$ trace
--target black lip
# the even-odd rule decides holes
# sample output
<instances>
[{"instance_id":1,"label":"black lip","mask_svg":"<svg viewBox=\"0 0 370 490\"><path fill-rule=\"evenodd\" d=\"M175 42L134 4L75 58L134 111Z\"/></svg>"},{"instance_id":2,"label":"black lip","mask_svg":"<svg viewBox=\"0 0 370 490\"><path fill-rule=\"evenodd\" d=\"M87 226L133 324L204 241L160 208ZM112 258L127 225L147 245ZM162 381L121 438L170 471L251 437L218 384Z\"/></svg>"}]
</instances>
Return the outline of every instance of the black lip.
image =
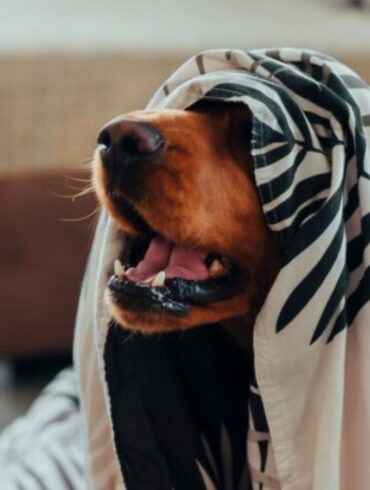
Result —
<instances>
[{"instance_id":1,"label":"black lip","mask_svg":"<svg viewBox=\"0 0 370 490\"><path fill-rule=\"evenodd\" d=\"M108 287L114 295L114 299L117 304L125 309L131 310L150 311L163 311L175 316L185 316L190 310L190 303L177 301L169 295L166 287L158 288L136 284L130 281L120 279L116 276L112 276L108 283Z\"/></svg>"},{"instance_id":2,"label":"black lip","mask_svg":"<svg viewBox=\"0 0 370 490\"><path fill-rule=\"evenodd\" d=\"M113 294L116 302L124 308L147 310L153 309L177 316L184 316L190 312L191 305L203 305L226 300L230 298L240 291L245 281L245 276L236 268L232 268L228 275L199 281L174 278L166 280L165 285L159 288L141 284L137 284L125 279L121 279L114 275L109 279L108 287Z\"/></svg>"}]
</instances>

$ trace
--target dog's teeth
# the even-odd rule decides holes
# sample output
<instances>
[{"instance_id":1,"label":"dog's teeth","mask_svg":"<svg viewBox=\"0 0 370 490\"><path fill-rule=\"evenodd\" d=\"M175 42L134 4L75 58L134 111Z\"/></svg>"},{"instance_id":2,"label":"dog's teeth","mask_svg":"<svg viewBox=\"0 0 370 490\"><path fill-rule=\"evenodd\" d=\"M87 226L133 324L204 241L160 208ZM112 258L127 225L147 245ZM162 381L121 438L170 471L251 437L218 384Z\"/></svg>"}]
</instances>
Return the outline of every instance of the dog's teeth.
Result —
<instances>
[{"instance_id":1,"label":"dog's teeth","mask_svg":"<svg viewBox=\"0 0 370 490\"><path fill-rule=\"evenodd\" d=\"M125 270L119 259L116 259L114 262L114 274L119 277L121 277L125 276Z\"/></svg>"},{"instance_id":2,"label":"dog's teeth","mask_svg":"<svg viewBox=\"0 0 370 490\"><path fill-rule=\"evenodd\" d=\"M165 279L165 271L159 271L152 281L152 287L160 287L164 285Z\"/></svg>"},{"instance_id":3,"label":"dog's teeth","mask_svg":"<svg viewBox=\"0 0 370 490\"><path fill-rule=\"evenodd\" d=\"M215 273L220 272L223 268L223 266L220 260L216 258L216 259L213 260L208 269L210 271L208 272Z\"/></svg>"}]
</instances>

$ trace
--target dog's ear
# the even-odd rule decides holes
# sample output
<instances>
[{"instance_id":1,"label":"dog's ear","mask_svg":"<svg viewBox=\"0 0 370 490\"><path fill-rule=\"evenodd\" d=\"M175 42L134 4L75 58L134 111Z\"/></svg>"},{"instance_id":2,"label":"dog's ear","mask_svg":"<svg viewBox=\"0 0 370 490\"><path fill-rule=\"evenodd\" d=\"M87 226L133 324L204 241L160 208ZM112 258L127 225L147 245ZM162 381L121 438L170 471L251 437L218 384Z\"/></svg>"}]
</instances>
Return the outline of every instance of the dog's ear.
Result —
<instances>
[{"instance_id":1,"label":"dog's ear","mask_svg":"<svg viewBox=\"0 0 370 490\"><path fill-rule=\"evenodd\" d=\"M216 116L228 116L224 120L227 125L229 146L229 151L238 163L248 174L254 182L254 166L251 154L252 122L252 115L250 110L245 104L237 102L230 102L211 100L205 98L200 100L187 109L192 111L213 114Z\"/></svg>"},{"instance_id":2,"label":"dog's ear","mask_svg":"<svg viewBox=\"0 0 370 490\"><path fill-rule=\"evenodd\" d=\"M228 110L230 118L229 128L230 148L231 151L243 169L247 171L251 178L254 179L254 168L253 159L251 155L252 127L252 115L249 109L246 105L238 103L232 103L228 105Z\"/></svg>"}]
</instances>

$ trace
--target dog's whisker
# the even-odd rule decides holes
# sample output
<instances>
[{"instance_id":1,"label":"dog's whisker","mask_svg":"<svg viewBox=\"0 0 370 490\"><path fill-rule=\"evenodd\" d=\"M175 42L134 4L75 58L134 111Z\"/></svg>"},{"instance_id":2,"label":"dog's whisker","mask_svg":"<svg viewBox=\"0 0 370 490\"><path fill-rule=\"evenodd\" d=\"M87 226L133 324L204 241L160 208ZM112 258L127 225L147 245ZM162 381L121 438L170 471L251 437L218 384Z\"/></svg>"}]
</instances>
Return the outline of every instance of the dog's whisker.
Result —
<instances>
[{"instance_id":1,"label":"dog's whisker","mask_svg":"<svg viewBox=\"0 0 370 490\"><path fill-rule=\"evenodd\" d=\"M93 186L88 186L86 187L78 192L78 193L72 196L73 201L76 198L84 196L89 194L94 193L94 189Z\"/></svg>"},{"instance_id":2,"label":"dog's whisker","mask_svg":"<svg viewBox=\"0 0 370 490\"><path fill-rule=\"evenodd\" d=\"M50 194L56 197L64 199L69 199L73 201L77 198L90 194L94 194L94 188L89 186L81 190L77 193L69 195L67 194L60 194L54 191L48 191Z\"/></svg>"},{"instance_id":3,"label":"dog's whisker","mask_svg":"<svg viewBox=\"0 0 370 490\"><path fill-rule=\"evenodd\" d=\"M70 182L76 183L91 184L92 187L92 180L90 172L83 171L85 172L82 173L87 175L86 176L82 176L80 171L79 171L77 176L72 175L68 174L65 174L64 177L66 185L71 185Z\"/></svg>"},{"instance_id":4,"label":"dog's whisker","mask_svg":"<svg viewBox=\"0 0 370 490\"><path fill-rule=\"evenodd\" d=\"M67 170L78 171L89 169L89 167L91 164L93 157L92 159L91 153L89 156L79 162L81 163L77 165L77 164Z\"/></svg>"},{"instance_id":5,"label":"dog's whisker","mask_svg":"<svg viewBox=\"0 0 370 490\"><path fill-rule=\"evenodd\" d=\"M97 208L92 212L87 215L80 218L59 218L59 221L64 222L76 222L83 221L89 218L90 218L98 213L99 208Z\"/></svg>"},{"instance_id":6,"label":"dog's whisker","mask_svg":"<svg viewBox=\"0 0 370 490\"><path fill-rule=\"evenodd\" d=\"M91 178L85 178L70 176L65 176L65 177L67 181L72 180L72 181L86 183L91 182Z\"/></svg>"},{"instance_id":7,"label":"dog's whisker","mask_svg":"<svg viewBox=\"0 0 370 490\"><path fill-rule=\"evenodd\" d=\"M68 189L72 191L78 191L78 194L74 194L70 196L72 197L78 197L79 192L80 193L84 193L81 195L83 195L86 193L94 190L93 186L90 183L89 185L81 186L80 187L74 186L68 186Z\"/></svg>"}]
</instances>

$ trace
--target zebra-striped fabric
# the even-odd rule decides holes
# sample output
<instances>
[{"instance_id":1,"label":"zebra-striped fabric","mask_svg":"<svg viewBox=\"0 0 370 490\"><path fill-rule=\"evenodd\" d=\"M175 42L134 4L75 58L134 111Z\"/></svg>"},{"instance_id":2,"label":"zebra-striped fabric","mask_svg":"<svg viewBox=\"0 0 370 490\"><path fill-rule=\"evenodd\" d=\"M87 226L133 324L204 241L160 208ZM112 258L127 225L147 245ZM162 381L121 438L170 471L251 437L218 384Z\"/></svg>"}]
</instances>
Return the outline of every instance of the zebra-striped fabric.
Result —
<instances>
[{"instance_id":1,"label":"zebra-striped fabric","mask_svg":"<svg viewBox=\"0 0 370 490\"><path fill-rule=\"evenodd\" d=\"M256 322L254 341L256 383L251 385L248 455L254 489L280 488L289 489L309 489L367 488L370 475L368 465L361 465L363 457L353 448L354 439L369 454L370 391L366 384L370 362L370 336L368 332L370 288L370 162L369 158L370 118L370 92L364 81L343 64L321 53L286 48L250 51L232 50L215 50L200 54L187 62L156 93L151 106L176 108L190 105L200 98L220 99L247 104L253 115L252 152L254 159L256 181L266 221L278 238L284 252L283 267Z\"/></svg>"},{"instance_id":2,"label":"zebra-striped fabric","mask_svg":"<svg viewBox=\"0 0 370 490\"><path fill-rule=\"evenodd\" d=\"M73 369L69 368L61 372L47 387L34 403L26 415L5 429L0 438L0 489L5 490L83 490L87 488L86 481L83 421L79 406L76 375Z\"/></svg>"},{"instance_id":3,"label":"zebra-striped fabric","mask_svg":"<svg viewBox=\"0 0 370 490\"><path fill-rule=\"evenodd\" d=\"M191 58L161 86L149 104L149 108L187 108L203 97L247 105L253 115L252 149L255 165L255 178L266 221L280 241L284 254L283 266L258 316L254 329L254 375L249 390L247 445L248 465L238 483L239 490L350 490L368 490L370 478L370 385L368 378L370 371L370 268L370 167L369 150L370 128L370 95L366 84L347 67L326 55L305 50L283 48L248 51L236 50L211 50ZM79 388L81 419L76 414L76 424L85 428L83 450L75 425L76 446L65 444L49 454L39 454L50 472L43 473L36 454L42 431L33 430L35 444L31 451L20 451L22 462L14 471L10 463L12 447L18 447L11 434L29 430L20 425L0 441L0 481L12 481L13 485L4 488L80 488L81 481L92 490L133 490L124 480L117 451L104 355L110 319L103 300L107 280L112 270L112 263L122 249L124 238L103 211L97 228L81 293L76 325L74 356ZM232 447L226 431L221 427L222 454L226 456L219 468L215 466L208 442L202 439L208 461L194 461L205 490L235 490L235 483L214 478L222 467L230 466ZM62 439L63 420L55 424L54 439ZM73 446L80 456L75 460L71 457ZM81 478L80 468L84 461L85 477ZM60 405L75 403L67 398Z\"/></svg>"}]
</instances>

